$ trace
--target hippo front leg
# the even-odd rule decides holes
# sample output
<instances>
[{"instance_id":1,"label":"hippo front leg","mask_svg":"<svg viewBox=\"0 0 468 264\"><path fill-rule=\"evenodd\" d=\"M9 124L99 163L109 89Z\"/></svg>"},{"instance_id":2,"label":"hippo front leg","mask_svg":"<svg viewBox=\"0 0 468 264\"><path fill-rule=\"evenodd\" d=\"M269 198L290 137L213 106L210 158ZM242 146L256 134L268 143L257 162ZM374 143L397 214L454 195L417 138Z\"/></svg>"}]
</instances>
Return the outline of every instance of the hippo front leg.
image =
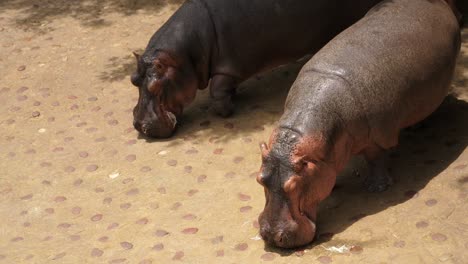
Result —
<instances>
[{"instance_id":1,"label":"hippo front leg","mask_svg":"<svg viewBox=\"0 0 468 264\"><path fill-rule=\"evenodd\" d=\"M225 75L216 75L212 77L210 85L210 94L213 101L213 108L216 113L223 117L227 117L233 114L234 110L234 105L232 99L236 91L238 83L237 79L233 77Z\"/></svg>"},{"instance_id":2,"label":"hippo front leg","mask_svg":"<svg viewBox=\"0 0 468 264\"><path fill-rule=\"evenodd\" d=\"M392 183L392 179L389 174L387 166L388 164L388 156L386 151L377 145L373 145L365 149L363 154L368 163L369 173L364 183L366 189L370 192L381 192L386 190Z\"/></svg>"}]
</instances>

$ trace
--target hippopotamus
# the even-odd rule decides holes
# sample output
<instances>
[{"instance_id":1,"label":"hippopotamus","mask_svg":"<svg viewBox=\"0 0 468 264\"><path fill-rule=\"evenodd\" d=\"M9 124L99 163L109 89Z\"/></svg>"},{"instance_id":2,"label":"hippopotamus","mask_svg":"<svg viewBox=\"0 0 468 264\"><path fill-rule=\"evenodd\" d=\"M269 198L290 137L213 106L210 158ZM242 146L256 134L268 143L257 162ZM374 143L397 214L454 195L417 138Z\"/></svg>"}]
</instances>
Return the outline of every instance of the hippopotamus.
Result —
<instances>
[{"instance_id":1,"label":"hippopotamus","mask_svg":"<svg viewBox=\"0 0 468 264\"><path fill-rule=\"evenodd\" d=\"M262 165L256 180L264 187L266 202L264 209L259 217L260 235L267 243L284 248L292 248L310 243L315 236L318 205L332 192L337 175L341 172L352 156L362 154L368 162L369 175L365 181L368 190L376 192L385 190L391 182L387 168L387 150L397 145L400 130L417 123L432 113L441 103L447 94L454 72L456 58L460 48L460 31L457 19L447 3L441 0L386 0L376 5L360 20L337 36L313 56L301 69L287 96L284 112L275 126L268 144L261 143Z\"/></svg>"},{"instance_id":2,"label":"hippopotamus","mask_svg":"<svg viewBox=\"0 0 468 264\"><path fill-rule=\"evenodd\" d=\"M175 130L178 116L182 114L183 109L193 101L198 89L205 89L210 82L210 92L213 102L213 109L222 116L226 117L232 114L234 108L232 97L240 83L255 74L298 59L319 49L340 32L362 17L373 6L381 0L281 0L262 1L240 0L187 0L152 37L142 55L135 54L137 61L137 70L131 77L131 82L139 88L139 99L134 111L134 127L144 135L157 138L166 138L171 136Z\"/></svg>"}]
</instances>

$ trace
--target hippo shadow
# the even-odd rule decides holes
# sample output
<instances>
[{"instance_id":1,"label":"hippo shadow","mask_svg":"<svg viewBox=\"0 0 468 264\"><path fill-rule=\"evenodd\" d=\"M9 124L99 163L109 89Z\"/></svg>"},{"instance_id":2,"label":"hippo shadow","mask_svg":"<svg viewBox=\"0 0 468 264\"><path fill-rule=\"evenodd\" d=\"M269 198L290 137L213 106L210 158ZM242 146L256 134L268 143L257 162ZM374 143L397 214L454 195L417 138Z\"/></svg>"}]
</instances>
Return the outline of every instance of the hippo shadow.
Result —
<instances>
[{"instance_id":1,"label":"hippo shadow","mask_svg":"<svg viewBox=\"0 0 468 264\"><path fill-rule=\"evenodd\" d=\"M468 74L464 74L464 72L468 67L468 53L466 49L462 48L460 51L460 54L457 61L457 65L455 75L456 77L453 82L454 86L454 92L455 94L462 93L468 86ZM465 28L462 32L461 36L462 40L462 43L468 43L468 23L465 23ZM465 15L467 20L468 20L468 13Z\"/></svg>"},{"instance_id":2,"label":"hippo shadow","mask_svg":"<svg viewBox=\"0 0 468 264\"><path fill-rule=\"evenodd\" d=\"M313 243L302 248L291 250L283 250L266 245L264 250L275 252L284 255L290 255L298 250L311 249L321 244L333 239L333 235L342 232L361 218L381 212L388 208L405 202L417 196L419 191L423 189L427 184L455 161L465 149L468 143L468 103L449 95L436 112L416 126L401 131L399 145L390 151L390 160L389 167L394 183L389 189L381 193L368 193L363 186L363 182L367 174L367 166L364 160L359 157L354 158L343 172L338 176L336 185L331 195L320 206L317 223L318 229L318 235ZM468 177L463 177L459 179L452 179L454 187L464 192L463 185Z\"/></svg>"},{"instance_id":3,"label":"hippo shadow","mask_svg":"<svg viewBox=\"0 0 468 264\"><path fill-rule=\"evenodd\" d=\"M127 83L131 88L138 89L132 85L130 81L130 75L135 71L136 67L135 57L131 54L127 54L126 56L120 57L112 56L114 57L109 58L107 63L105 67L105 71L100 72L97 77L102 81L111 82L118 82L122 81ZM141 54L145 51L140 49L135 51L136 53Z\"/></svg>"}]
</instances>

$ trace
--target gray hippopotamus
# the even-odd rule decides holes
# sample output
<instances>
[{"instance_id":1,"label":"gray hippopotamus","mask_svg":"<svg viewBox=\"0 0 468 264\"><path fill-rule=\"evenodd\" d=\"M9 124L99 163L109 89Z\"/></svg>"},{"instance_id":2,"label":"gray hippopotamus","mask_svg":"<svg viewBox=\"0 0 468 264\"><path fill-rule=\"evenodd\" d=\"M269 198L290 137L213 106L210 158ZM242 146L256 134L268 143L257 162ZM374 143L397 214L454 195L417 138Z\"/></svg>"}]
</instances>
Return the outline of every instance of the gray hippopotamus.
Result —
<instances>
[{"instance_id":1,"label":"gray hippopotamus","mask_svg":"<svg viewBox=\"0 0 468 264\"><path fill-rule=\"evenodd\" d=\"M365 183L370 191L384 191L390 182L386 164L386 150L397 145L400 130L425 118L437 108L447 94L454 72L456 58L460 48L460 30L456 17L446 2L441 0L386 0L375 6L359 21L333 39L302 68L288 95L285 105L285 110L270 138L269 144L262 143L262 168L256 180L265 188L266 205L259 217L260 233L266 242L280 247L289 248L304 245L312 241L316 232L317 205L331 193L337 176L353 155L363 154L369 165L370 173Z\"/></svg>"},{"instance_id":2,"label":"gray hippopotamus","mask_svg":"<svg viewBox=\"0 0 468 264\"><path fill-rule=\"evenodd\" d=\"M197 90L206 88L210 80L210 92L215 110L222 116L229 116L233 111L232 97L239 83L257 73L298 59L307 54L314 53L340 32L364 16L366 12L380 0L279 0L263 1L241 0L187 0L152 37L143 55L137 55L137 70L131 77L132 83L139 88L139 99L134 111L134 127L145 135L158 138L170 137L175 129L178 116L182 113L184 107L194 100Z\"/></svg>"}]
</instances>

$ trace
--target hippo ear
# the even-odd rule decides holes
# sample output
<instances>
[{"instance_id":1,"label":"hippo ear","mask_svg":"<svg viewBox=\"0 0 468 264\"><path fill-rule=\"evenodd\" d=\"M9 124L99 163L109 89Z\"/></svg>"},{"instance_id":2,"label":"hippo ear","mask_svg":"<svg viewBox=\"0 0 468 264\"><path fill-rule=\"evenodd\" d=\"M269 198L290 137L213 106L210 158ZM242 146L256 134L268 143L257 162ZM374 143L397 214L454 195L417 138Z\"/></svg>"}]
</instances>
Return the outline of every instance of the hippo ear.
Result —
<instances>
[{"instance_id":1,"label":"hippo ear","mask_svg":"<svg viewBox=\"0 0 468 264\"><path fill-rule=\"evenodd\" d=\"M261 152L262 158L263 159L264 159L268 156L269 152L269 150L267 144L264 142L263 141L260 145Z\"/></svg>"},{"instance_id":2,"label":"hippo ear","mask_svg":"<svg viewBox=\"0 0 468 264\"><path fill-rule=\"evenodd\" d=\"M143 73L144 74L145 69L143 59L142 61L141 55L135 52L132 52L135 57L135 58L137 62L137 72L141 74Z\"/></svg>"},{"instance_id":3,"label":"hippo ear","mask_svg":"<svg viewBox=\"0 0 468 264\"><path fill-rule=\"evenodd\" d=\"M167 66L162 60L158 59L157 58L154 62L154 65L157 76L160 77L164 76L167 71Z\"/></svg>"},{"instance_id":4,"label":"hippo ear","mask_svg":"<svg viewBox=\"0 0 468 264\"><path fill-rule=\"evenodd\" d=\"M137 63L137 68L136 72L131 75L131 81L133 85L137 86L141 86L141 85L143 78L145 69L144 68L144 64L141 58L141 57L142 56L135 52L133 52L134 57L135 56Z\"/></svg>"}]
</instances>

